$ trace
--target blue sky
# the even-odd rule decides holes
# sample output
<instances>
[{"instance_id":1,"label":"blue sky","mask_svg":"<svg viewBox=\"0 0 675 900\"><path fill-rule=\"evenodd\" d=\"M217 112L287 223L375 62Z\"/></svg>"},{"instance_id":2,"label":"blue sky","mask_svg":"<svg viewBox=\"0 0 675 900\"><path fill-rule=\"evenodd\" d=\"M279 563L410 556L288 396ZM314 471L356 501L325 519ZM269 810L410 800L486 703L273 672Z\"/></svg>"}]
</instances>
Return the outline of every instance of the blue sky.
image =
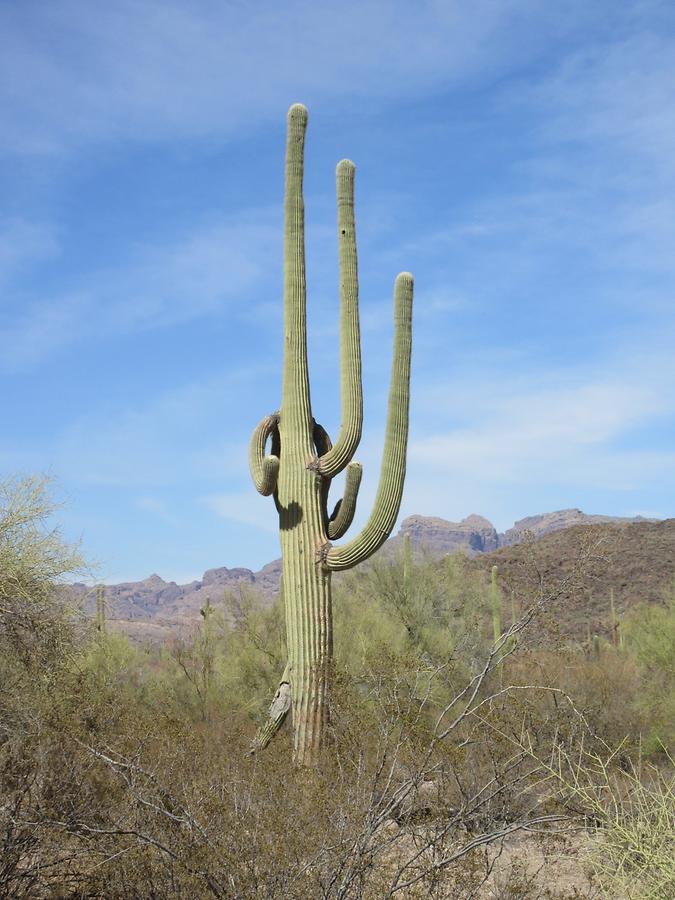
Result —
<instances>
[{"instance_id":1,"label":"blue sky","mask_svg":"<svg viewBox=\"0 0 675 900\"><path fill-rule=\"evenodd\" d=\"M414 513L457 519L478 511L503 529L530 513L571 506L606 514L672 516L675 511L675 200L675 6L670 2L479 0L460 2L261 2L122 0L104 5L78 0L11 0L0 5L0 372L4 412L0 443L0 473L50 472L65 503L58 520L108 581L143 578L152 572L184 582L218 565L258 567L279 554L273 503L256 495L247 473L246 445L256 421L279 405L281 366L282 201L285 113L292 101L310 107L305 180L311 375L314 415L335 435L339 424L337 269L334 166L344 156L355 160L366 420L359 458L365 466L356 526L366 518L377 484L389 376L392 280L401 269L415 273L416 285L410 454L401 517Z\"/></svg>"}]
</instances>

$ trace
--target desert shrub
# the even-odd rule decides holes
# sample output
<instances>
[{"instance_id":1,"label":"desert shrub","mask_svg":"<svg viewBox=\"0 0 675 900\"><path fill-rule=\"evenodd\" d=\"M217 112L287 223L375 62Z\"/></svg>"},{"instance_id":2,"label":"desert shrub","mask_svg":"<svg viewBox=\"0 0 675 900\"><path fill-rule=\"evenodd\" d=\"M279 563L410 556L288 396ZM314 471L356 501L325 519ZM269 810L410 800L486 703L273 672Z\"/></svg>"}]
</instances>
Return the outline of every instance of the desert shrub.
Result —
<instances>
[{"instance_id":1,"label":"desert shrub","mask_svg":"<svg viewBox=\"0 0 675 900\"><path fill-rule=\"evenodd\" d=\"M74 611L61 587L66 575L73 576L83 569L83 561L77 549L64 542L58 531L49 524L56 507L48 492L48 482L45 478L28 477L21 479L11 479L0 483L0 641L4 655L28 666L47 665L59 661L62 652L71 639Z\"/></svg>"},{"instance_id":2,"label":"desert shrub","mask_svg":"<svg viewBox=\"0 0 675 900\"><path fill-rule=\"evenodd\" d=\"M275 691L286 664L285 623L282 597L278 598L271 606L250 588L240 588L236 593L232 591L226 593L220 627L222 640L219 646L217 668L222 678L227 703L257 720L261 718Z\"/></svg>"},{"instance_id":3,"label":"desert shrub","mask_svg":"<svg viewBox=\"0 0 675 900\"><path fill-rule=\"evenodd\" d=\"M561 645L555 650L528 650L508 661L503 674L505 682L520 686L532 685L537 688L524 693L520 701L527 709L526 721L551 740L554 732L570 741L578 740L582 726L587 742L595 743L598 748L623 743L626 751L639 749L646 719L636 711L635 705L640 694L642 684L637 666L632 658L606 644L599 655L584 652L579 647Z\"/></svg>"},{"instance_id":4,"label":"desert shrub","mask_svg":"<svg viewBox=\"0 0 675 900\"><path fill-rule=\"evenodd\" d=\"M335 592L336 650L331 735L323 763L316 771L296 771L290 764L289 733L283 729L265 753L250 757L249 745L285 665L282 603L269 606L251 592L235 592L205 608L198 622L169 645L153 649L134 647L123 636L75 627L59 581L75 558L34 516L23 546L20 521L14 517L13 546L39 563L38 547L50 550L42 581L23 578L24 601L11 591L14 619L0 636L12 653L0 654L4 691L0 698L0 783L4 852L0 868L0 896L120 896L350 898L473 896L487 883L500 847L525 827L551 828L562 817L589 817L589 804L569 793L551 771L552 751L561 754L624 734L631 703L620 702L641 692L641 657L612 650L592 659L578 649L521 649L526 619L494 645L488 577L458 558L435 562L400 558L373 564L338 581ZM541 897L530 873L513 869L503 889ZM15 564L14 572L40 572L36 563Z\"/></svg>"},{"instance_id":5,"label":"desert shrub","mask_svg":"<svg viewBox=\"0 0 675 900\"><path fill-rule=\"evenodd\" d=\"M675 593L670 593L661 605L640 605L627 614L621 624L627 654L635 660L641 677L640 693L635 704L636 711L646 723L643 736L644 751L674 750L675 744Z\"/></svg>"},{"instance_id":6,"label":"desert shrub","mask_svg":"<svg viewBox=\"0 0 675 900\"><path fill-rule=\"evenodd\" d=\"M672 768L666 770L638 759L626 759L622 752L622 745L613 749L606 747L600 753L581 742L573 749L557 746L545 766L552 780L559 783L562 796L570 806L574 807L590 833L591 839L587 852L589 862L603 895L608 898L625 897L631 900L662 900L675 894L675 779Z\"/></svg>"},{"instance_id":7,"label":"desert shrub","mask_svg":"<svg viewBox=\"0 0 675 900\"><path fill-rule=\"evenodd\" d=\"M406 561L402 552L389 559L375 560L344 576L336 586L334 607L337 654L345 666L356 672L367 664L369 652L385 647L391 652L403 656L412 653L431 662L444 661L451 658L470 669L491 642L491 603L487 579L484 573L468 568L460 555L450 556L440 561L428 559Z\"/></svg>"},{"instance_id":8,"label":"desert shrub","mask_svg":"<svg viewBox=\"0 0 675 900\"><path fill-rule=\"evenodd\" d=\"M675 778L654 766L643 766L632 763L621 773L603 770L598 781L600 791L589 795L589 805L596 815L592 864L607 897L624 896L641 900L656 900L675 895ZM592 760L592 767L598 770L597 760Z\"/></svg>"},{"instance_id":9,"label":"desert shrub","mask_svg":"<svg viewBox=\"0 0 675 900\"><path fill-rule=\"evenodd\" d=\"M40 858L41 835L31 811L31 796L38 784L42 792L50 744L58 740L60 697L58 686L66 678L80 638L75 607L69 603L63 588L64 577L78 574L83 564L77 549L66 544L49 522L55 506L49 494L46 479L30 478L7 480L0 485L0 686L0 838L3 848L0 870L0 891L6 896L27 896L35 888L37 866L28 862Z\"/></svg>"}]
</instances>

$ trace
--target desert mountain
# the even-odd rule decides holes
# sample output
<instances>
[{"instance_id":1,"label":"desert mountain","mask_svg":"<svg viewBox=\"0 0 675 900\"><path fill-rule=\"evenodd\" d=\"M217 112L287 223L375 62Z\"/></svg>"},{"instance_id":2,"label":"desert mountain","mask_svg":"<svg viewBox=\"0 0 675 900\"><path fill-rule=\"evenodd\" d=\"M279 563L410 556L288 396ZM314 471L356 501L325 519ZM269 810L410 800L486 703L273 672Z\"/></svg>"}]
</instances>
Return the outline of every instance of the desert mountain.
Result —
<instances>
[{"instance_id":1,"label":"desert mountain","mask_svg":"<svg viewBox=\"0 0 675 900\"><path fill-rule=\"evenodd\" d=\"M473 513L459 522L451 522L442 518L414 515L403 520L398 534L387 542L382 552L393 553L408 535L414 552L437 558L460 551L470 557L485 558L485 565L497 563L522 591L525 567L523 554L514 553L514 545L524 544L531 549L532 540L538 545L546 536L582 525L608 525L620 529L639 522L644 527L654 523L643 518L623 519L615 517L588 515L577 509L568 509L528 517L517 522L503 534L498 533L490 521ZM278 593L281 561L275 560L256 572L246 568L215 568L206 571L201 579L183 585L165 581L156 573L141 581L106 586L106 602L109 619L117 621L124 631L137 637L161 639L182 625L198 619L200 610L208 600L214 603L221 601L225 592L249 587L273 602ZM561 558L572 551L558 540L542 543L542 551L554 571L556 567L554 557ZM91 589L81 583L73 586L78 595L89 595L87 609L92 610L94 603ZM635 585L643 583L636 573Z\"/></svg>"}]
</instances>

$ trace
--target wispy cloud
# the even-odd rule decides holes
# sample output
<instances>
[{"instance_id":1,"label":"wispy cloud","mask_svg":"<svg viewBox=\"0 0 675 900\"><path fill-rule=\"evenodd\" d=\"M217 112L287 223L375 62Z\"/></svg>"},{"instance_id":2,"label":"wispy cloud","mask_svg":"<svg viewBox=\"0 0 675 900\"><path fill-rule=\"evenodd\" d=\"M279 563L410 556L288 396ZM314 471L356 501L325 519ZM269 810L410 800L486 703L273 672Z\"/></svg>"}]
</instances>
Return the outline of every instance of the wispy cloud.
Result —
<instances>
[{"instance_id":1,"label":"wispy cloud","mask_svg":"<svg viewBox=\"0 0 675 900\"><path fill-rule=\"evenodd\" d=\"M166 501L158 497L148 495L144 495L137 498L136 505L140 510L147 512L160 519L167 524L176 527L180 524L180 519L169 510Z\"/></svg>"},{"instance_id":2,"label":"wispy cloud","mask_svg":"<svg viewBox=\"0 0 675 900\"><path fill-rule=\"evenodd\" d=\"M202 501L205 505L219 516L230 521L252 526L266 532L278 533L278 519L274 508L269 498L257 497L252 486L249 491L215 493L203 497Z\"/></svg>"},{"instance_id":3,"label":"wispy cloud","mask_svg":"<svg viewBox=\"0 0 675 900\"><path fill-rule=\"evenodd\" d=\"M522 165L537 185L536 192L520 198L509 198L511 214L521 218L532 214L541 225L541 234L581 246L603 258L606 267L647 267L656 272L673 272L673 256L669 249L675 240L675 207L672 197L675 180L675 114L671 86L675 81L675 47L673 7L669 4L649 3L636 7L634 12L650 12L652 17L636 15L621 39L602 39L566 55L553 70L532 84L518 80L501 94L506 109L525 109L535 113L534 151ZM503 223L507 220L507 209L497 217Z\"/></svg>"},{"instance_id":4,"label":"wispy cloud","mask_svg":"<svg viewBox=\"0 0 675 900\"><path fill-rule=\"evenodd\" d=\"M282 7L269 1L256 4L190 4L177 0L125 0L96 9L84 0L65 0L48 8L31 2L3 6L0 17L3 51L0 55L0 105L5 149L38 152L62 151L86 142L125 138L139 140L232 135L243 127L251 128L286 107L290 98L346 104L357 98L396 98L494 74L523 51L520 31L524 25L539 38L527 47L531 55L566 29L565 17L533 0L475 0L469 12L458 4L429 0L415 4L366 0L324 4L293 0Z\"/></svg>"},{"instance_id":5,"label":"wispy cloud","mask_svg":"<svg viewBox=\"0 0 675 900\"><path fill-rule=\"evenodd\" d=\"M54 228L44 223L31 222L20 218L0 218L0 287L2 287L11 279L21 275L34 264L57 256L59 252L59 242Z\"/></svg>"},{"instance_id":6,"label":"wispy cloud","mask_svg":"<svg viewBox=\"0 0 675 900\"><path fill-rule=\"evenodd\" d=\"M108 340L112 337L173 326L198 318L230 311L233 300L238 300L258 286L269 270L269 257L280 258L280 236L276 212L261 210L245 212L205 227L196 227L161 246L135 247L129 257L115 269L95 269L79 276L77 287L70 293L58 293L14 304L14 315L7 312L4 323L0 321L0 341L4 351L0 360L0 367L10 371L29 369L58 351L87 339Z\"/></svg>"},{"instance_id":7,"label":"wispy cloud","mask_svg":"<svg viewBox=\"0 0 675 900\"><path fill-rule=\"evenodd\" d=\"M670 395L656 377L653 382L633 372L620 377L581 381L571 373L558 375L562 383L545 388L509 385L504 379L492 384L483 381L470 390L470 404L464 406L463 424L412 441L410 453L412 471L424 467L426 479L435 477L465 479L505 487L521 484L534 491L537 484L574 486L577 490L584 485L601 486L619 491L644 486L659 479L675 459L675 454L626 446L626 442L636 430L672 416L675 406Z\"/></svg>"},{"instance_id":8,"label":"wispy cloud","mask_svg":"<svg viewBox=\"0 0 675 900\"><path fill-rule=\"evenodd\" d=\"M249 410L242 416L241 398L255 389L261 373L266 373L266 367L250 367L218 373L197 383L189 382L150 399L127 404L121 409L93 409L66 424L59 435L52 438L51 454L55 468L73 482L82 485L152 488L172 485L209 483L214 477L229 482L243 475L246 459L245 444L248 440L248 429L256 425Z\"/></svg>"},{"instance_id":9,"label":"wispy cloud","mask_svg":"<svg viewBox=\"0 0 675 900\"><path fill-rule=\"evenodd\" d=\"M672 151L675 138L675 113L670 86L675 78L674 36L666 20L660 21L658 17L634 22L634 26L623 39L602 41L567 55L553 74L534 85L519 85L519 103L547 104L549 112L540 131L551 146L559 149L561 139L570 147L581 144L605 154L610 145L617 156L629 151L632 158L646 163L658 161L658 172L650 171L650 181L667 171L671 175L675 174L675 162ZM670 26L675 19L670 6ZM661 4L662 11L666 13L668 4ZM623 172L627 179L636 173Z\"/></svg>"}]
</instances>

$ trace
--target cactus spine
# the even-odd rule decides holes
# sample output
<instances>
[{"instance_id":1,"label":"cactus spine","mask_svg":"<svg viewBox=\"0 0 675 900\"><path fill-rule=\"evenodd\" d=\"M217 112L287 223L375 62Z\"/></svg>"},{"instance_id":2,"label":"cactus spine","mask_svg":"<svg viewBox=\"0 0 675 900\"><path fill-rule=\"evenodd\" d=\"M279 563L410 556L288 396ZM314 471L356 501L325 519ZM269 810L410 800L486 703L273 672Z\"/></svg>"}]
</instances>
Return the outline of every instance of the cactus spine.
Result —
<instances>
[{"instance_id":1,"label":"cactus spine","mask_svg":"<svg viewBox=\"0 0 675 900\"><path fill-rule=\"evenodd\" d=\"M335 445L312 415L307 357L303 179L304 139L307 121L307 108L297 103L288 112L285 187L284 307L284 358L280 412L265 417L254 431L249 450L250 469L257 490L264 495L273 494L279 517L288 655L288 662L270 710L269 722L258 731L253 749L260 749L270 741L291 708L294 734L294 760L301 765L316 765L328 722L328 695L333 638L330 581L332 572L352 567L373 554L389 536L398 514L404 481L408 426L413 278L406 272L396 278L394 294L394 351L382 471L373 510L361 533L342 547L330 543L345 534L353 518L361 475L361 465L351 460L361 438L363 413L356 243L354 217L354 165L348 159L338 163L336 175L337 191L340 293L341 428ZM327 503L331 479L346 468L344 496L329 516Z\"/></svg>"}]
</instances>

